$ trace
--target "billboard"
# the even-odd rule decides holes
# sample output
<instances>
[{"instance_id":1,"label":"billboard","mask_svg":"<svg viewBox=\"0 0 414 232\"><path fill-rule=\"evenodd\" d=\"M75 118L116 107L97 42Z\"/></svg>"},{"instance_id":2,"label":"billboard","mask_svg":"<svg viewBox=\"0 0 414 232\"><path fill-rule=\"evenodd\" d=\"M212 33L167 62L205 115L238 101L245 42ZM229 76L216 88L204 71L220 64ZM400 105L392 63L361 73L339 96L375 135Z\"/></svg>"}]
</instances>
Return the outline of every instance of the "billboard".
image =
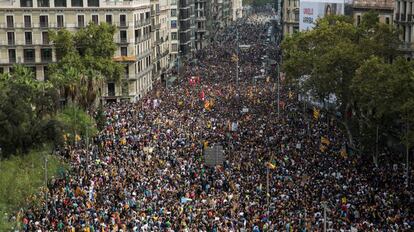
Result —
<instances>
[{"instance_id":1,"label":"billboard","mask_svg":"<svg viewBox=\"0 0 414 232\"><path fill-rule=\"evenodd\" d=\"M343 0L300 0L299 27L300 31L304 31L312 29L314 27L317 20L319 18L325 17L327 15L344 15L345 1Z\"/></svg>"}]
</instances>

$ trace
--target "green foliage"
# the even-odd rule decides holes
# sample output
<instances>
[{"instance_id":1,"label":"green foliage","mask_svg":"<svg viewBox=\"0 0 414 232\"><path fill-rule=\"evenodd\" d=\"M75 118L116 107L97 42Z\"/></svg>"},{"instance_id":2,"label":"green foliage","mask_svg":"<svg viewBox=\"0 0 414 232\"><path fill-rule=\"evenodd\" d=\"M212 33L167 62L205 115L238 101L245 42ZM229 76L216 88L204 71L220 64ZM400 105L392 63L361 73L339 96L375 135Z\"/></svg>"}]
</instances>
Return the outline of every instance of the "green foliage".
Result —
<instances>
[{"instance_id":1,"label":"green foliage","mask_svg":"<svg viewBox=\"0 0 414 232\"><path fill-rule=\"evenodd\" d=\"M399 31L392 26L379 23L377 12L367 12L363 17L360 25L356 26L349 17L341 16L329 16L318 20L313 30L299 33L285 39L282 44L284 59L283 69L290 83L303 91L309 91L322 101L332 93L338 98L337 104L341 113L346 116L351 109L356 113L356 117L350 118L345 117L345 124L356 122L359 126L359 131L352 131L367 139L364 144L375 144L375 137L377 127L383 133L393 133L397 130L402 140L411 136L401 130L403 122L408 125L414 118L414 83L414 64L398 57Z\"/></svg>"},{"instance_id":2,"label":"green foliage","mask_svg":"<svg viewBox=\"0 0 414 232\"><path fill-rule=\"evenodd\" d=\"M43 199L42 189L45 185L45 174L44 170L45 164L45 157L47 156L48 161L47 165L48 175L49 179L58 175L59 170L67 170L67 165L56 156L52 155L48 155L51 150L48 146L39 150L31 152L26 155L18 154L7 159L0 160L0 231L12 231L12 228L17 226L17 223L9 220L11 215L16 215L19 210L29 205L38 204L42 203Z\"/></svg>"},{"instance_id":3,"label":"green foliage","mask_svg":"<svg viewBox=\"0 0 414 232\"><path fill-rule=\"evenodd\" d=\"M99 88L103 83L104 79L116 81L119 81L124 70L122 65L111 60L117 48L113 38L116 30L115 26L104 23L97 25L90 23L87 27L80 30L73 34L64 29L57 32L51 32L51 39L56 47L60 48L57 52L61 58L56 64L52 65L50 70L52 82L61 90L61 94L68 102L69 98L73 103L76 103L86 110L90 110L96 99L96 97L100 95Z\"/></svg>"},{"instance_id":4,"label":"green foliage","mask_svg":"<svg viewBox=\"0 0 414 232\"><path fill-rule=\"evenodd\" d=\"M106 121L106 116L105 118L104 110L102 106L99 106L96 112L95 116L95 120L97 125L97 129L100 131L104 129Z\"/></svg>"},{"instance_id":5,"label":"green foliage","mask_svg":"<svg viewBox=\"0 0 414 232\"><path fill-rule=\"evenodd\" d=\"M57 108L57 92L50 83L40 82L34 79L33 73L28 69L21 66L15 66L15 72L11 73L3 74L0 79L0 146L2 150L0 156L4 156L15 153L26 152L35 145L45 142L52 141L55 135L46 134L46 127L49 126L47 122L49 117L54 114Z\"/></svg>"},{"instance_id":6,"label":"green foliage","mask_svg":"<svg viewBox=\"0 0 414 232\"><path fill-rule=\"evenodd\" d=\"M69 134L68 138L69 142L75 142L75 136L78 135L82 138L86 137L90 138L95 135L97 132L95 120L83 110L75 106L66 107L61 113L56 116L56 120L61 123L63 128L64 134Z\"/></svg>"}]
</instances>

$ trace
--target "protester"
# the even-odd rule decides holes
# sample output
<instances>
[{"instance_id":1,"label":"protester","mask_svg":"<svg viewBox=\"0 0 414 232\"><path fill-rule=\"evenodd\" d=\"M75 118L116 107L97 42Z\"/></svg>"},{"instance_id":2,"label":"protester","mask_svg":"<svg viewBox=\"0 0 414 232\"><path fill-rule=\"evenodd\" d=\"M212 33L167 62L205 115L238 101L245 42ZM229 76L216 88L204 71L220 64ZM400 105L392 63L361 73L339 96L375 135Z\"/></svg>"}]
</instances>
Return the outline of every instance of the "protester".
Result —
<instances>
[{"instance_id":1,"label":"protester","mask_svg":"<svg viewBox=\"0 0 414 232\"><path fill-rule=\"evenodd\" d=\"M197 64L186 62L181 69L177 83L165 89L161 83L150 93L136 104L126 103L117 103L106 106L106 126L89 147L67 149L66 156L72 168L71 174L65 178L51 180L49 184L48 207L33 207L26 211L22 220L26 231L323 231L324 205L326 203L327 227L334 231L412 231L414 227L414 198L411 185L407 187L404 183L402 166L398 163L390 163L374 168L367 158L349 154L343 149L347 139L332 119L324 114L315 119L297 100L294 93L282 87L281 92L281 111L278 117L274 80L252 78L261 75L262 57L265 53L277 54L277 46L265 44L269 15L257 13L219 31L215 40L206 48L196 53ZM218 144L225 148L225 162L221 166L209 167L204 164L202 150ZM252 45L249 49L240 52L239 58L240 70L238 86L236 79L236 30L239 30L240 44Z\"/></svg>"}]
</instances>

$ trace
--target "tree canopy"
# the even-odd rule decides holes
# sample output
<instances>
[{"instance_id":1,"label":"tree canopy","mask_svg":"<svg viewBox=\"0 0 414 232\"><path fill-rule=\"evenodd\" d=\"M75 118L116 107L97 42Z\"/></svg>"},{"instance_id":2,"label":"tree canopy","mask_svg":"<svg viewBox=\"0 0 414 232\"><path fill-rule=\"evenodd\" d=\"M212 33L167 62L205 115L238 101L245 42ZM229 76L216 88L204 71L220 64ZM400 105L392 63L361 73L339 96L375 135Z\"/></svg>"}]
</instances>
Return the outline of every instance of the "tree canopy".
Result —
<instances>
[{"instance_id":1,"label":"tree canopy","mask_svg":"<svg viewBox=\"0 0 414 232\"><path fill-rule=\"evenodd\" d=\"M115 26L104 23L97 25L91 22L89 25L73 34L65 29L50 32L52 41L56 49L57 56L59 59L57 63L51 66L51 80L61 91L62 96L66 101L71 100L71 102L76 103L85 109L89 109L94 103L97 97L100 96L100 88L105 80L119 81L124 69L121 64L116 62L112 59L117 47L113 39L116 30Z\"/></svg>"},{"instance_id":2,"label":"tree canopy","mask_svg":"<svg viewBox=\"0 0 414 232\"><path fill-rule=\"evenodd\" d=\"M369 12L363 15L360 25L355 25L350 17L342 16L328 16L318 20L315 26L312 30L297 33L290 37L285 38L282 44L284 58L283 69L290 84L304 93L310 93L319 100L324 101L329 95L335 95L337 99L336 106L341 115L345 125L354 124L358 125L356 131L348 130L349 134L356 134L360 138L368 139L370 143L374 145L372 134L378 126L382 133L393 134L396 130L403 142L413 144L412 135L402 128L403 124L409 125L414 117L414 87L413 83L414 77L414 63L399 57L398 47L400 43L399 38L399 30L392 26L379 23L377 13Z\"/></svg>"}]
</instances>

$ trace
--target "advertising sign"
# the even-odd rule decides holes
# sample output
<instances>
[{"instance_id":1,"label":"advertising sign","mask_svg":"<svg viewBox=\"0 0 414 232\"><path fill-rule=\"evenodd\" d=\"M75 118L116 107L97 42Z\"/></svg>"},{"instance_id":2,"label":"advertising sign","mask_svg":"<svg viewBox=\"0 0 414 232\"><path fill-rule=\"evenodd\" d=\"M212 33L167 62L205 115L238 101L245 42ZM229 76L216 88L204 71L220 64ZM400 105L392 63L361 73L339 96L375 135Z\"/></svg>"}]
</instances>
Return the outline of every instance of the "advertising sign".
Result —
<instances>
[{"instance_id":1,"label":"advertising sign","mask_svg":"<svg viewBox=\"0 0 414 232\"><path fill-rule=\"evenodd\" d=\"M300 0L299 27L300 31L304 31L312 29L315 25L318 18L322 18L328 15L344 15L345 1L343 0Z\"/></svg>"}]
</instances>

